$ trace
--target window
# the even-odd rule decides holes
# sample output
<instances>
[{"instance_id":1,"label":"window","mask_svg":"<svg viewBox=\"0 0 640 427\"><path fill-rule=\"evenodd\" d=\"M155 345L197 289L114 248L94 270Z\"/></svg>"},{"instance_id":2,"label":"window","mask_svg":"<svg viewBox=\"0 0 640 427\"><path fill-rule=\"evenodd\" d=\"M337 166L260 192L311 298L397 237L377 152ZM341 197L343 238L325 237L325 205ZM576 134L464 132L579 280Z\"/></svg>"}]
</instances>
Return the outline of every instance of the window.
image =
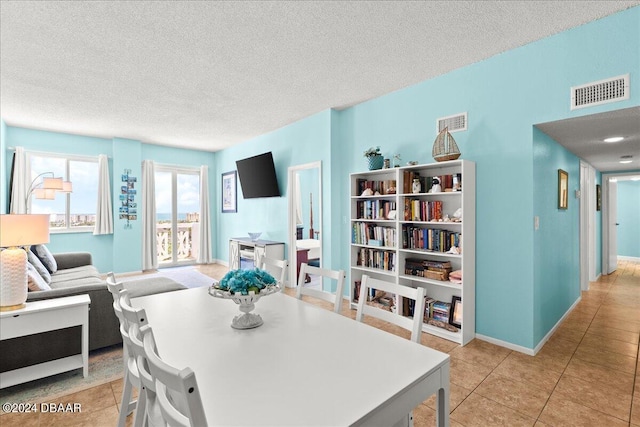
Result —
<instances>
[{"instance_id":1,"label":"window","mask_svg":"<svg viewBox=\"0 0 640 427\"><path fill-rule=\"evenodd\" d=\"M50 232L63 231L92 231L95 225L98 190L98 158L34 153L28 153L29 175L36 185L40 182L41 178L35 179L40 174L50 172L56 177L61 177L66 181L71 181L73 186L73 193L57 193L54 200L41 200L32 195L28 201L28 211L31 213L50 214Z\"/></svg>"}]
</instances>

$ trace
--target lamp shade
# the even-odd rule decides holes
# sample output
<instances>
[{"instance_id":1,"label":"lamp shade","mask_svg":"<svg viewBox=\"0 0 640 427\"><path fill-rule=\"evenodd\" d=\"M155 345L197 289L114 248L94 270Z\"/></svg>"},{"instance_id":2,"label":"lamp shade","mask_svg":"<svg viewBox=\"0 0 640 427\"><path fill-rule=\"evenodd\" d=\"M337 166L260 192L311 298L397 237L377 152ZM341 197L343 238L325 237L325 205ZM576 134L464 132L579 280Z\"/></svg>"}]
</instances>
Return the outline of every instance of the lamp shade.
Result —
<instances>
[{"instance_id":1,"label":"lamp shade","mask_svg":"<svg viewBox=\"0 0 640 427\"><path fill-rule=\"evenodd\" d=\"M73 189L72 182L68 181L63 181L63 189L61 190L58 192L69 193L73 192Z\"/></svg>"},{"instance_id":2,"label":"lamp shade","mask_svg":"<svg viewBox=\"0 0 640 427\"><path fill-rule=\"evenodd\" d=\"M0 216L0 247L9 247L42 244L49 242L49 214L4 214Z\"/></svg>"},{"instance_id":3,"label":"lamp shade","mask_svg":"<svg viewBox=\"0 0 640 427\"><path fill-rule=\"evenodd\" d=\"M43 178L43 181L42 188L47 189L58 190L62 190L63 188L63 182L62 178L57 178L53 177L55 178Z\"/></svg>"}]
</instances>

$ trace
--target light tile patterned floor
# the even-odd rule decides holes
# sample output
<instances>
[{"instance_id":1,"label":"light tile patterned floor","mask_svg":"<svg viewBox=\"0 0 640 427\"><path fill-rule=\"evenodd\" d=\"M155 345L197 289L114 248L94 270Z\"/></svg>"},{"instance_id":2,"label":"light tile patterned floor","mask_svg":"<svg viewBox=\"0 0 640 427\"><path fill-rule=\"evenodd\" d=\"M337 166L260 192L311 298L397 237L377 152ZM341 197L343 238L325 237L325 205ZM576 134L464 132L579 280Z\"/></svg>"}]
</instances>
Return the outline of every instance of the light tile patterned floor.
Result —
<instances>
[{"instance_id":1,"label":"light tile patterned floor","mask_svg":"<svg viewBox=\"0 0 640 427\"><path fill-rule=\"evenodd\" d=\"M478 340L463 347L423 333L422 344L451 354L451 426L640 426L640 386L638 352L640 333L640 263L621 261L616 272L591 284L590 291L583 293L582 300L535 357L529 356ZM0 416L0 423L3 427L18 426L116 426L122 382L116 381L57 399L54 403L78 402L82 404L82 414L4 414ZM433 396L414 410L414 425L418 427L435 425L435 400ZM369 324L408 338L410 333L372 319ZM199 271L219 279L227 270L221 266L203 266ZM343 314L353 318L356 312L345 307ZM293 289L287 289L288 294L293 294Z\"/></svg>"}]
</instances>

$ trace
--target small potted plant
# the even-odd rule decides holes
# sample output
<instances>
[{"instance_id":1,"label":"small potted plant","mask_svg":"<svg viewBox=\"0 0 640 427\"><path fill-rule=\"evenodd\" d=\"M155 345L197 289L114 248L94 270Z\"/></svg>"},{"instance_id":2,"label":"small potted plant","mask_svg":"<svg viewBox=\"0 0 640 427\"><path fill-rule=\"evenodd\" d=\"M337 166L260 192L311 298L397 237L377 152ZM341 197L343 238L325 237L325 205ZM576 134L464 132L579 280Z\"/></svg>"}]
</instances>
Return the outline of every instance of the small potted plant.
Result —
<instances>
[{"instance_id":1,"label":"small potted plant","mask_svg":"<svg viewBox=\"0 0 640 427\"><path fill-rule=\"evenodd\" d=\"M384 159L380 151L380 147L379 146L375 147L371 147L364 152L364 156L367 158L368 164L368 170L375 170L382 169L384 163Z\"/></svg>"}]
</instances>

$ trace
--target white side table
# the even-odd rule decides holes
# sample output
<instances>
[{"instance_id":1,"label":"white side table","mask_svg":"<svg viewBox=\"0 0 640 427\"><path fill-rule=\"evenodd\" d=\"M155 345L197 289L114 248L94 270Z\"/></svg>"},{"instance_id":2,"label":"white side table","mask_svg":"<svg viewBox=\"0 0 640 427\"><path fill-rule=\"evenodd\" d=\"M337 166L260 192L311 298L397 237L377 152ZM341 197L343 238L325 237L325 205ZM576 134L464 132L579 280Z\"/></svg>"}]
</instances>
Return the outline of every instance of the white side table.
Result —
<instances>
[{"instance_id":1,"label":"white side table","mask_svg":"<svg viewBox=\"0 0 640 427\"><path fill-rule=\"evenodd\" d=\"M79 295L31 302L27 302L24 308L17 310L0 312L0 340L3 340L80 325L82 326L82 353L5 372L0 373L0 389L17 384L76 369L82 368L84 377L88 376L88 335L89 319L88 314L90 299L88 295Z\"/></svg>"}]
</instances>

